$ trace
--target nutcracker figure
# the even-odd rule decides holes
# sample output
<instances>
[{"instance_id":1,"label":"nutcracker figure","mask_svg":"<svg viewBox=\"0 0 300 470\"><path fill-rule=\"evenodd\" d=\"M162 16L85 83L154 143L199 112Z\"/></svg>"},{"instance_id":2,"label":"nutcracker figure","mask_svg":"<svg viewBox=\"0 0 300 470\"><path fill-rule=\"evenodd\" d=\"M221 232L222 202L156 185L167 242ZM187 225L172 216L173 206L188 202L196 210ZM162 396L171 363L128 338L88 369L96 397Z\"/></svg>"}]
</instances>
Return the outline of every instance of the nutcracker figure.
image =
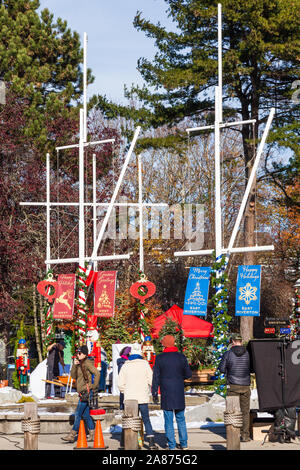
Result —
<instances>
[{"instance_id":1,"label":"nutcracker figure","mask_svg":"<svg viewBox=\"0 0 300 470\"><path fill-rule=\"evenodd\" d=\"M155 351L153 346L151 342L151 336L146 336L142 347L142 353L145 360L146 358L152 369L155 363Z\"/></svg>"},{"instance_id":2,"label":"nutcracker figure","mask_svg":"<svg viewBox=\"0 0 300 470\"><path fill-rule=\"evenodd\" d=\"M97 328L97 317L93 315L89 315L91 316L88 316L87 335L87 345L89 353L89 357L94 359L94 363L95 367L99 370L101 370L101 347L99 339L99 334Z\"/></svg>"},{"instance_id":3,"label":"nutcracker figure","mask_svg":"<svg viewBox=\"0 0 300 470\"><path fill-rule=\"evenodd\" d=\"M16 365L19 382L22 393L28 393L28 384L30 372L30 362L28 354L28 349L26 346L26 339L20 339L18 343L18 348L16 354Z\"/></svg>"}]
</instances>

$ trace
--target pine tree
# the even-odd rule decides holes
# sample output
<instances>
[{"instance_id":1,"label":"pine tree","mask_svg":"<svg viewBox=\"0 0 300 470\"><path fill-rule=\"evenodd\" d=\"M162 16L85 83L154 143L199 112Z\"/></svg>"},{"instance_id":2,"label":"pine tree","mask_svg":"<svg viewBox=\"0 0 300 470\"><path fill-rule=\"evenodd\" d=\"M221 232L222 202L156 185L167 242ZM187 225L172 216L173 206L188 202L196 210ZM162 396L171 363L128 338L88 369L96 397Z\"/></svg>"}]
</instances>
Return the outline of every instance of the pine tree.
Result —
<instances>
[{"instance_id":1,"label":"pine tree","mask_svg":"<svg viewBox=\"0 0 300 470\"><path fill-rule=\"evenodd\" d=\"M100 338L102 347L104 348L107 353L109 362L111 360L112 352L111 345L118 343L131 344L131 336L126 327L126 312L117 311L114 317L107 319L105 331L101 332Z\"/></svg>"},{"instance_id":2,"label":"pine tree","mask_svg":"<svg viewBox=\"0 0 300 470\"><path fill-rule=\"evenodd\" d=\"M260 125L265 123L271 107L276 107L275 127L269 138L278 145L289 148L293 152L299 143L299 104L292 102L293 85L299 78L299 53L300 35L298 3L293 0L222 0L223 70L223 86L224 120L243 120L256 119L258 124L254 127L245 124L241 130L245 171L245 182L247 183L253 164L254 148L260 136ZM218 84L217 41L217 0L165 0L168 14L176 27L170 32L160 24L154 24L143 18L141 12L137 12L134 21L135 28L154 40L158 51L153 62L141 57L138 62L138 69L147 85L142 87L134 86L126 90L125 96L136 102L136 106L120 107L110 102L104 97L93 98L93 102L110 118L119 114L148 129L158 128L164 125L172 126L182 122L187 116L196 125L211 124L214 118L214 87ZM244 220L244 246L255 246L255 184L253 186ZM158 145L170 146L182 141L183 133L178 131L168 139L160 139ZM244 338L249 339L252 335L252 318L245 318L241 320L245 327ZM244 264L254 264L254 253L245 253ZM152 139L144 139L144 146L156 146ZM271 173L276 176L279 168L274 168Z\"/></svg>"},{"instance_id":3,"label":"pine tree","mask_svg":"<svg viewBox=\"0 0 300 470\"><path fill-rule=\"evenodd\" d=\"M126 90L125 96L138 99L143 106L141 108L115 106L104 97L99 97L98 105L111 117L117 112L125 117L130 118L147 128L176 123L188 116L200 121L205 118L210 118L213 107L214 96L211 92L218 83L217 70L217 0L164 0L168 6L168 13L178 30L169 32L159 24L155 25L143 18L141 12L137 12L134 22L135 28L143 32L149 37L154 39L158 51L153 62L141 57L138 62L138 69L149 88L136 86ZM293 93L292 85L299 77L298 61L300 32L297 3L292 0L251 0L246 3L241 0L222 0L223 21L223 92L225 107L225 116L230 117L238 112L243 119L257 119L264 123L269 107L274 106L278 109L277 124L291 124L292 120L298 116L299 107L293 105L291 98ZM252 156L252 150L249 141L251 130L246 127L242 129L244 144Z\"/></svg>"},{"instance_id":4,"label":"pine tree","mask_svg":"<svg viewBox=\"0 0 300 470\"><path fill-rule=\"evenodd\" d=\"M39 4L39 0L1 0L0 5L0 76L8 88L21 99L25 99L29 104L27 111L27 121L23 133L28 137L35 137L41 146L49 145L49 136L47 132L46 120L52 121L58 116L67 117L71 109L71 104L78 103L82 92L82 74L80 70L80 64L82 60L82 52L78 33L71 31L67 26L67 22L59 18L55 24L53 20L53 15L45 8L39 15L37 11ZM93 80L89 70L89 81Z\"/></svg>"}]
</instances>

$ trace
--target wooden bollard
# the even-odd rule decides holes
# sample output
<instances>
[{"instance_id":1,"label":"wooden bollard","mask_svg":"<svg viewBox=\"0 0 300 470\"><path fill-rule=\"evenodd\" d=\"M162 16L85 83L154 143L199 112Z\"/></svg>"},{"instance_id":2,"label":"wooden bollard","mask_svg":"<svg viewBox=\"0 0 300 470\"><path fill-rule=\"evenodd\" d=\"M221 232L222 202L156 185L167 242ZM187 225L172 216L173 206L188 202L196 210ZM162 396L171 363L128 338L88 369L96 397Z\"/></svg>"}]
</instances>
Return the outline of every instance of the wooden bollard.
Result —
<instances>
[{"instance_id":1,"label":"wooden bollard","mask_svg":"<svg viewBox=\"0 0 300 470\"><path fill-rule=\"evenodd\" d=\"M135 430L128 428L123 429L124 435L124 449L127 450L137 450L138 448L138 434ZM125 401L124 402L124 416L127 418L137 418L139 414L138 405L138 401L136 400L127 400Z\"/></svg>"},{"instance_id":2,"label":"wooden bollard","mask_svg":"<svg viewBox=\"0 0 300 470\"><path fill-rule=\"evenodd\" d=\"M227 450L240 450L240 427L235 426L232 424L226 422L227 421L225 418L226 431ZM226 414L229 419L232 415L233 420L237 413L240 413L240 404L238 396L226 396Z\"/></svg>"},{"instance_id":3,"label":"wooden bollard","mask_svg":"<svg viewBox=\"0 0 300 470\"><path fill-rule=\"evenodd\" d=\"M24 450L38 450L38 436L40 428L40 422L37 410L37 403L33 402L24 403L24 419L22 425L24 433Z\"/></svg>"}]
</instances>

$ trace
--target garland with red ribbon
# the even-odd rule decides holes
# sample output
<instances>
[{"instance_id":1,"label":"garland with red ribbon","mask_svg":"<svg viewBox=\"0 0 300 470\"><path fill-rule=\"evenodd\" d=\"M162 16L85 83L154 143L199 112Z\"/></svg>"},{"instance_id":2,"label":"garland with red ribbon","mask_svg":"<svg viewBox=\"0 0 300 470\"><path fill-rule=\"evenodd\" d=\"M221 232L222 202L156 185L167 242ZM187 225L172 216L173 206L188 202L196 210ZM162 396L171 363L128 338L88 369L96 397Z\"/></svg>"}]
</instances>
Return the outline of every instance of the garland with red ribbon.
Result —
<instances>
[{"instance_id":1,"label":"garland with red ribbon","mask_svg":"<svg viewBox=\"0 0 300 470\"><path fill-rule=\"evenodd\" d=\"M76 302L76 309L75 332L75 340L74 345L76 349L80 346L86 342L87 320L87 308L86 304L87 294L87 290L86 281L87 277L86 272L86 268L79 266L77 270L77 278L78 296Z\"/></svg>"},{"instance_id":2,"label":"garland with red ribbon","mask_svg":"<svg viewBox=\"0 0 300 470\"><path fill-rule=\"evenodd\" d=\"M42 327L44 330L45 339L44 344L44 352L45 352L48 346L54 342L55 336L55 329L53 326L53 305L55 305L51 302L53 301L49 302L49 296L51 300L51 298L50 294L53 289L55 289L48 285L47 292L47 296L46 296L48 300L44 308L44 314L42 323ZM44 281L48 279L49 279L49 275L53 280L53 271L49 270Z\"/></svg>"},{"instance_id":3,"label":"garland with red ribbon","mask_svg":"<svg viewBox=\"0 0 300 470\"><path fill-rule=\"evenodd\" d=\"M156 291L156 287L154 283L150 282L142 271L139 271L139 280L133 284L132 284L130 288L130 292L132 296L138 299L138 307L140 315L140 325L142 325L145 319L145 315L148 311L147 307L144 304L145 300L150 297L153 296ZM143 343L145 336L142 326L140 326L139 330L141 337Z\"/></svg>"}]
</instances>

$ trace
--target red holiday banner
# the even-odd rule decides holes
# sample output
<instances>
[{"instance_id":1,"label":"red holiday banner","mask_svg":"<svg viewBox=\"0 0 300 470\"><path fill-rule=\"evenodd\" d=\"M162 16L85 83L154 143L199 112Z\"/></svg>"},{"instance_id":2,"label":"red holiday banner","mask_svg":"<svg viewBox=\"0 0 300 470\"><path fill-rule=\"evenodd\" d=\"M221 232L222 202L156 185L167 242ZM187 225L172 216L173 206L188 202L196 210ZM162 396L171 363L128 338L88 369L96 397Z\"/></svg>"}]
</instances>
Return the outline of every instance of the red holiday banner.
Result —
<instances>
[{"instance_id":1,"label":"red holiday banner","mask_svg":"<svg viewBox=\"0 0 300 470\"><path fill-rule=\"evenodd\" d=\"M95 296L94 315L98 317L110 317L114 316L115 296L117 271L101 271L97 273L97 278L95 282Z\"/></svg>"},{"instance_id":2,"label":"red holiday banner","mask_svg":"<svg viewBox=\"0 0 300 470\"><path fill-rule=\"evenodd\" d=\"M75 286L76 274L62 274L58 275L57 284L57 292L54 305L53 314L53 319L72 319L74 306L75 290Z\"/></svg>"}]
</instances>

